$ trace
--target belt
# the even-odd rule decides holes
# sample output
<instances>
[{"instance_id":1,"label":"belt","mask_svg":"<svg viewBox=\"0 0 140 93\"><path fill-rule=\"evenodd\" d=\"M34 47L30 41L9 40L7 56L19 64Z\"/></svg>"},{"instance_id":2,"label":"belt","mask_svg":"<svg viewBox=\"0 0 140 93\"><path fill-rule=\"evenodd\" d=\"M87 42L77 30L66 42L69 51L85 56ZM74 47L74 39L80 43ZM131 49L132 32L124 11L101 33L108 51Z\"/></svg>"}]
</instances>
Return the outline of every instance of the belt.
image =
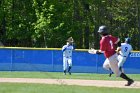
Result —
<instances>
[{"instance_id":1,"label":"belt","mask_svg":"<svg viewBox=\"0 0 140 93\"><path fill-rule=\"evenodd\" d=\"M71 56L67 57L68 56L64 56L62 57L71 58Z\"/></svg>"},{"instance_id":2,"label":"belt","mask_svg":"<svg viewBox=\"0 0 140 93\"><path fill-rule=\"evenodd\" d=\"M128 56L124 56L120 54L122 57L126 57Z\"/></svg>"}]
</instances>

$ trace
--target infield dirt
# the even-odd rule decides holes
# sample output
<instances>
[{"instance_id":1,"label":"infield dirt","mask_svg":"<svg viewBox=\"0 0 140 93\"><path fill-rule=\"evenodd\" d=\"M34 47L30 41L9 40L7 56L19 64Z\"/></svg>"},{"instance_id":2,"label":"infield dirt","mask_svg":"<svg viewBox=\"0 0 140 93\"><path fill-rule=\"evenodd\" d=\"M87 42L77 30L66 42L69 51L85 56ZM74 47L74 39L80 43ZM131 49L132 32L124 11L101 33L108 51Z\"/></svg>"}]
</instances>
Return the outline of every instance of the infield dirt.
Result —
<instances>
[{"instance_id":1,"label":"infield dirt","mask_svg":"<svg viewBox=\"0 0 140 93\"><path fill-rule=\"evenodd\" d=\"M7 83L5 82L12 83L34 83L47 84L51 84L66 85L72 85L85 86L89 86L104 87L109 87L124 88L140 88L140 83L139 81L135 81L131 86L123 86L128 82L124 81L116 81L100 80L88 80L72 79L44 79L28 78L0 78L0 82L2 82Z\"/></svg>"}]
</instances>

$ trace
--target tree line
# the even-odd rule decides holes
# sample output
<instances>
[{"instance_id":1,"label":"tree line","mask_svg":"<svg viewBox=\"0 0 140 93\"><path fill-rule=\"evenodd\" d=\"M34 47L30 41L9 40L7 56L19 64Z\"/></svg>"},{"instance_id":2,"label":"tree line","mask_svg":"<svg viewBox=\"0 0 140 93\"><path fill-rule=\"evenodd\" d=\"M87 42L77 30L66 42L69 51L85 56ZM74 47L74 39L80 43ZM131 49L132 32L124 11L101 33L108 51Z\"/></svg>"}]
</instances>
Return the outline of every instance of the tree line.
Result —
<instances>
[{"instance_id":1,"label":"tree line","mask_svg":"<svg viewBox=\"0 0 140 93\"><path fill-rule=\"evenodd\" d=\"M0 0L0 39L2 43L6 46L19 47L40 47L59 48L63 46L66 42L67 38L73 36L76 46L76 48L87 49L90 47L99 48L99 43L100 37L97 32L100 25L105 25L109 27L109 31L111 34L120 38L122 43L124 42L124 38L129 37L131 38L131 43L134 50L140 50L140 0Z\"/></svg>"}]
</instances>

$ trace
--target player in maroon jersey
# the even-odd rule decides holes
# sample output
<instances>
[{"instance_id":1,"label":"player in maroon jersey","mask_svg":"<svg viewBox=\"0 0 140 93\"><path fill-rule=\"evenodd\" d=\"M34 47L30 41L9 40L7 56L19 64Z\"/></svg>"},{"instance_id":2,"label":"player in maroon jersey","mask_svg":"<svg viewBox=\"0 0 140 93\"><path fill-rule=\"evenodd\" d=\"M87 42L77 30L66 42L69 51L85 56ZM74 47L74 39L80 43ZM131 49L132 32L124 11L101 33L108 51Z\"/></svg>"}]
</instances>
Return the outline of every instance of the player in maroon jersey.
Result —
<instances>
[{"instance_id":1,"label":"player in maroon jersey","mask_svg":"<svg viewBox=\"0 0 140 93\"><path fill-rule=\"evenodd\" d=\"M101 37L100 44L100 50L98 50L97 49L96 54L99 54L104 53L104 54L106 58L105 63L104 61L103 68L104 68L108 70L111 68L111 69L117 77L120 77L128 81L126 85L125 83L125 86L129 86L135 81L131 79L119 70L118 66L118 62L117 58L118 54L117 56L115 49L116 50L117 45L121 46L120 45L119 40L120 42L119 38L113 36L108 34L108 28L105 26L100 26L98 31L102 38Z\"/></svg>"}]
</instances>

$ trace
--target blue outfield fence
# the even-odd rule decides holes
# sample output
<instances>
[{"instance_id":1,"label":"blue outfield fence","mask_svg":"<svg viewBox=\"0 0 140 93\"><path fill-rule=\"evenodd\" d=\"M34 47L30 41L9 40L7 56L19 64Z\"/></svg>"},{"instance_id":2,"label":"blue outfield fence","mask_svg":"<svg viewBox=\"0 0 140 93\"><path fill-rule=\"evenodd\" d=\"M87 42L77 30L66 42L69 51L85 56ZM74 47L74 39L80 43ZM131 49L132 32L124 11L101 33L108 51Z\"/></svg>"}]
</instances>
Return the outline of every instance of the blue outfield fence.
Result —
<instances>
[{"instance_id":1,"label":"blue outfield fence","mask_svg":"<svg viewBox=\"0 0 140 93\"><path fill-rule=\"evenodd\" d=\"M61 49L51 48L26 48L8 47L1 47L0 50L1 55L0 56L0 71L39 71L58 72L62 72L63 70L62 53ZM105 59L103 54L99 55L94 54L90 54L86 51L88 50L81 50L75 49L77 50L73 51L73 63L72 72L85 73L108 73L108 71L107 71L102 68L103 63ZM135 51L131 53L128 58L124 65L125 71L126 73L135 74L140 74L140 51Z\"/></svg>"}]
</instances>

